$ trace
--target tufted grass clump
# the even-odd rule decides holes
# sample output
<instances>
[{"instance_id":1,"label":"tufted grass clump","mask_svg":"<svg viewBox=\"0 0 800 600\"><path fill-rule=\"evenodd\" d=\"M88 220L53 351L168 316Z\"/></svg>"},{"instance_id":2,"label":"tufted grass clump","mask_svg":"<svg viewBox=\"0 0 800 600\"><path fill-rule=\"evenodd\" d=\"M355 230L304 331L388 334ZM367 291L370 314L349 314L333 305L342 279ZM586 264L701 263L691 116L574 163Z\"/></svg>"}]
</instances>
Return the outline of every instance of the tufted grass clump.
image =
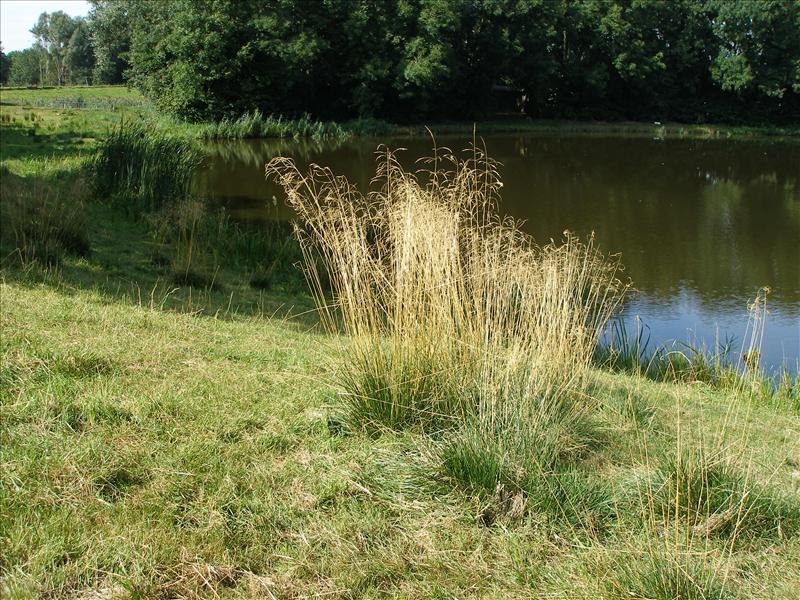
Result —
<instances>
[{"instance_id":1,"label":"tufted grass clump","mask_svg":"<svg viewBox=\"0 0 800 600\"><path fill-rule=\"evenodd\" d=\"M677 553L654 548L647 548L644 552L632 556L626 555L616 562L609 587L616 597L658 600L726 600L733 596L723 577L718 570L685 553Z\"/></svg>"},{"instance_id":2,"label":"tufted grass clump","mask_svg":"<svg viewBox=\"0 0 800 600\"><path fill-rule=\"evenodd\" d=\"M438 464L438 478L458 489L489 503L489 512L484 511L483 521L491 521L505 513L511 516L538 514L561 525L598 531L606 526L614 516L615 509L610 485L586 472L581 466L582 458L597 445L599 436L594 423L585 414L566 420L556 418L546 419L543 413L520 425L507 423L491 432L480 421L472 420L458 432L435 445L434 464ZM486 519L486 514L493 514L491 519Z\"/></svg>"},{"instance_id":3,"label":"tufted grass clump","mask_svg":"<svg viewBox=\"0 0 800 600\"><path fill-rule=\"evenodd\" d=\"M429 160L432 170L415 173L404 170L391 152L380 150L375 190L366 196L327 169L316 166L303 175L290 159L276 158L267 165L267 173L283 186L299 220L296 230L306 256L307 276L323 321L331 331L347 333L344 357L336 366L336 377L354 427L372 429L414 427L432 430L454 427L472 418L492 429L499 423L527 422L544 410L549 418L566 418L582 410L579 389L601 330L621 300L626 287L617 279L617 263L605 259L592 245L567 234L562 244L537 245L512 221L498 217L500 183L496 164L475 147L463 160L442 149ZM315 256L330 278L330 291L324 288Z\"/></svg>"},{"instance_id":4,"label":"tufted grass clump","mask_svg":"<svg viewBox=\"0 0 800 600\"><path fill-rule=\"evenodd\" d=\"M0 241L3 263L15 264L24 267L36 263L46 267L58 266L66 256L87 257L91 250L84 206L84 184L81 179L59 187L43 179L35 178L21 178L5 172L2 176L0 208L0 218L3 224L0 230Z\"/></svg>"},{"instance_id":5,"label":"tufted grass clump","mask_svg":"<svg viewBox=\"0 0 800 600\"><path fill-rule=\"evenodd\" d=\"M700 446L663 460L659 473L660 482L654 493L653 511L664 523L679 522L685 523L695 535L726 540L732 547L739 540L759 538L786 539L800 531L800 499L783 496L752 480L733 459L720 452L711 452Z\"/></svg>"}]
</instances>

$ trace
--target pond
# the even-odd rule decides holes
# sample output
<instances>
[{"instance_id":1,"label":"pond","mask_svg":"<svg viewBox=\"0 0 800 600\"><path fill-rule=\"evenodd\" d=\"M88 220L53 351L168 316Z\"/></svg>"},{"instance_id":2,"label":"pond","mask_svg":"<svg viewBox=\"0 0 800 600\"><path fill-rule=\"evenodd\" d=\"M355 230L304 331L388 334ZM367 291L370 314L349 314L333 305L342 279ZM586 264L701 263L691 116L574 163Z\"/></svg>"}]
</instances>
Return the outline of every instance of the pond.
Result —
<instances>
[{"instance_id":1,"label":"pond","mask_svg":"<svg viewBox=\"0 0 800 600\"><path fill-rule=\"evenodd\" d=\"M800 358L800 142L776 139L654 139L650 137L579 135L503 135L484 137L489 154L502 164L503 196L502 211L526 222L524 228L538 241L559 240L566 229L585 237L594 232L599 246L608 252L619 253L636 290L629 300L624 316L629 334L641 328L652 346L677 341L713 349L718 341L729 340L738 352L746 335L749 304L762 286L771 288L761 359L768 370L783 365L796 372ZM374 174L376 140L358 139L345 142L327 143L267 141L236 141L213 145L209 163L197 182L202 192L230 210L233 218L248 220L291 218L278 187L264 180L264 164L275 155L293 156L302 167L312 162L331 168L365 190ZM390 148L405 148L402 163L412 167L416 158L431 154L431 139L404 138L385 141ZM438 145L458 149L468 146L468 136L436 138Z\"/></svg>"}]
</instances>

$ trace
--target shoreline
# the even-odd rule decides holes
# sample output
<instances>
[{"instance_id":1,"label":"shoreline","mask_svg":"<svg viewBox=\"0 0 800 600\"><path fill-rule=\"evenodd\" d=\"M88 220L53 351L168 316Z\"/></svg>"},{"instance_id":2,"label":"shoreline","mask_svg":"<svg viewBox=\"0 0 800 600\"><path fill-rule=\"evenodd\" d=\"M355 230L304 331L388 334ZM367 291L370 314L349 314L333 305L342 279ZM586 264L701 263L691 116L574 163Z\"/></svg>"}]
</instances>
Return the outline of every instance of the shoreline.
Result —
<instances>
[{"instance_id":1,"label":"shoreline","mask_svg":"<svg viewBox=\"0 0 800 600\"><path fill-rule=\"evenodd\" d=\"M758 138L762 137L793 138L800 137L800 125L787 127L771 126L728 125L708 123L698 124L688 124L675 122L605 121L576 121L553 119L537 119L515 118L506 120L486 120L473 123L463 122L444 122L427 125L394 125L396 130L407 136L429 135L427 129L442 134L472 133L474 127L479 134L535 134L539 133L554 134L639 136L644 135L668 138L728 139L733 138Z\"/></svg>"},{"instance_id":2,"label":"shoreline","mask_svg":"<svg viewBox=\"0 0 800 600\"><path fill-rule=\"evenodd\" d=\"M800 137L800 123L785 125L702 123L684 123L672 121L615 121L599 120L535 119L520 115L497 115L478 120L455 121L451 120L409 123L395 123L369 117L362 117L346 120L317 120L307 116L292 118L255 112L230 120L191 123L158 113L149 101L136 90L123 86L66 86L59 88L0 88L0 104L11 113L21 110L38 111L110 112L120 117L145 118L160 126L181 130L197 138L218 139L299 139L310 138L331 139L353 137L428 137L431 131L437 135L537 134L651 136L658 138L716 139L783 138L794 140Z\"/></svg>"}]
</instances>

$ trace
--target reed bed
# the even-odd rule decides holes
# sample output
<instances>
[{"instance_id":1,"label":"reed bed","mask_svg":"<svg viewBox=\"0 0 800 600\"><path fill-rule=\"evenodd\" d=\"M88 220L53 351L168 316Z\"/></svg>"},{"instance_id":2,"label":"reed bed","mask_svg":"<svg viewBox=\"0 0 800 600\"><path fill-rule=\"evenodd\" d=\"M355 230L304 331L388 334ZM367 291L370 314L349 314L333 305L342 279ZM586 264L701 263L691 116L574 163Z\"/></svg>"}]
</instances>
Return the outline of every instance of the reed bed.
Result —
<instances>
[{"instance_id":1,"label":"reed bed","mask_svg":"<svg viewBox=\"0 0 800 600\"><path fill-rule=\"evenodd\" d=\"M116 128L100 143L97 156L92 166L94 191L96 196L121 206L130 215L139 217L190 196L194 172L201 160L201 155L190 140L162 132L155 128L131 123L123 123Z\"/></svg>"},{"instance_id":2,"label":"reed bed","mask_svg":"<svg viewBox=\"0 0 800 600\"><path fill-rule=\"evenodd\" d=\"M316 120L305 114L297 119L290 119L280 116L264 115L257 109L252 112L246 113L237 118L225 118L217 122L203 124L198 133L199 137L205 139L240 139L263 138L297 139L310 138L316 141L325 140L341 140L350 137L350 132L340 124Z\"/></svg>"}]
</instances>

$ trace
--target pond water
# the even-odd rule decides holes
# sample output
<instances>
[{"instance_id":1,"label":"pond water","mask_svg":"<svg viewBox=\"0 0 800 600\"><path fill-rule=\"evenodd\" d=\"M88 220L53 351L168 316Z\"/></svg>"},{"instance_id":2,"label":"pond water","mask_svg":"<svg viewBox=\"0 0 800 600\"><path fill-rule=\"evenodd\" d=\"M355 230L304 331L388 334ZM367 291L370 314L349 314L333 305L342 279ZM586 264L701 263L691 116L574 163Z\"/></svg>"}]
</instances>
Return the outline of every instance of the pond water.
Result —
<instances>
[{"instance_id":1,"label":"pond water","mask_svg":"<svg viewBox=\"0 0 800 600\"><path fill-rule=\"evenodd\" d=\"M489 155L503 164L500 170L504 184L501 211L526 221L524 227L539 242L559 239L566 228L584 237L594 232L599 246L608 252L619 253L636 290L624 311L628 332L635 332L639 322L653 345L679 341L714 348L716 341L733 340L733 347L739 351L747 331L748 305L762 286L771 288L762 353L763 366L771 370L783 364L796 373L800 356L800 142L788 140L654 139L648 136L528 135L491 135L484 138ZM211 147L211 157L197 183L202 192L228 208L234 218L246 220L286 219L292 217L277 186L264 180L264 164L275 155L293 156L302 168L311 161L331 168L365 190L374 174L376 141L360 139L341 143L258 141L225 142ZM407 138L385 141L390 148L404 148L402 163L412 167L415 159L431 154L431 139ZM468 136L437 138L437 143L455 149L468 146Z\"/></svg>"}]
</instances>

